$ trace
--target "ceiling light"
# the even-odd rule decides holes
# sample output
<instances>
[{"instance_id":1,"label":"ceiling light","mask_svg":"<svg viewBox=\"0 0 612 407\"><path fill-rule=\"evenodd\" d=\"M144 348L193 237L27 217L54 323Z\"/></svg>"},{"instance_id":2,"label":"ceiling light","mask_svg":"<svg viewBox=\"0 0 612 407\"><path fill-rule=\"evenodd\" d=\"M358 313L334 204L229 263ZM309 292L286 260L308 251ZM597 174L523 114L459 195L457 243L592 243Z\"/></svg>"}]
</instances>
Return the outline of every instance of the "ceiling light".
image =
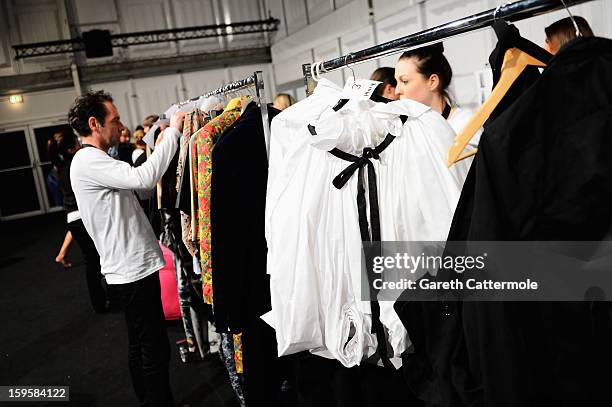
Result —
<instances>
[{"instance_id":1,"label":"ceiling light","mask_svg":"<svg viewBox=\"0 0 612 407\"><path fill-rule=\"evenodd\" d=\"M18 94L19 95L10 95L9 98L9 102L12 104L16 104L23 103L23 99L22 95Z\"/></svg>"}]
</instances>

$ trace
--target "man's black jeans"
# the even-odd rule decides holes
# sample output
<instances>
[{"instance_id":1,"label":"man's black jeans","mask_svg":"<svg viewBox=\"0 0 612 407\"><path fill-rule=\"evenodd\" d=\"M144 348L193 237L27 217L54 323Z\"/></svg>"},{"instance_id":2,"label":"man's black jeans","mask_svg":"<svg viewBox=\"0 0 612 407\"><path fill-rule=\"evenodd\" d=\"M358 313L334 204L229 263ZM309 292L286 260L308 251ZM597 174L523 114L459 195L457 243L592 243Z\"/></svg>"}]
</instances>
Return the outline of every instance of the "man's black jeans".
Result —
<instances>
[{"instance_id":1,"label":"man's black jeans","mask_svg":"<svg viewBox=\"0 0 612 407\"><path fill-rule=\"evenodd\" d=\"M128 330L129 347L128 362L134 388L141 406L154 407L152 406L168 407L174 405L171 389L169 383L169 369L170 349L161 300L161 292L158 271L151 275L132 283L113 285L109 285L109 289L114 293L113 297L118 298L124 311Z\"/></svg>"}]
</instances>

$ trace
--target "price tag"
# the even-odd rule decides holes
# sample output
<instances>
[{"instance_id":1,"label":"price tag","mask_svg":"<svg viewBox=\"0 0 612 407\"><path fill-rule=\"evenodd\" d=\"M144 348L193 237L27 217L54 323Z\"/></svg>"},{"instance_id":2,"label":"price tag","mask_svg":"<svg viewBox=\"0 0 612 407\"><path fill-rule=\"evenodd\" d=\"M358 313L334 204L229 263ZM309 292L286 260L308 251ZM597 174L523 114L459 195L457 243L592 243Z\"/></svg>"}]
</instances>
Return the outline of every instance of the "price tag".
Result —
<instances>
[{"instance_id":1,"label":"price tag","mask_svg":"<svg viewBox=\"0 0 612 407\"><path fill-rule=\"evenodd\" d=\"M377 86L383 82L364 79L353 80L353 78L349 78L343 90L342 94L342 98L345 99L368 100L374 92Z\"/></svg>"}]
</instances>

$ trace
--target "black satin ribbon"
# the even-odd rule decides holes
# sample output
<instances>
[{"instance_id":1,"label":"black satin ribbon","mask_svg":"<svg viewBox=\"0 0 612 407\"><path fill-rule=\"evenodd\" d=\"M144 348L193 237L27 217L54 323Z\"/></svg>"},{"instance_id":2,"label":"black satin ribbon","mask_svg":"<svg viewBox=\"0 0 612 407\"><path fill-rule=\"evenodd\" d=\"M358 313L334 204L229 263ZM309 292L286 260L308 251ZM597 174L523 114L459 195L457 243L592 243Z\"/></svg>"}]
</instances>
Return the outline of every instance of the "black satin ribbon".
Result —
<instances>
[{"instance_id":1,"label":"black satin ribbon","mask_svg":"<svg viewBox=\"0 0 612 407\"><path fill-rule=\"evenodd\" d=\"M362 156L358 157L335 148L329 152L338 158L354 162L335 177L332 183L336 188L341 189L349 180L356 171L358 172L357 200L359 224L362 242L364 242L364 248L371 301L372 323L372 332L377 336L377 353L384 366L388 368L394 368L387 355L387 341L383 325L380 320L380 308L377 298L378 290L374 289L372 269L374 256L380 255L380 244L367 242L380 242L381 238L378 195L375 169L371 159L380 159L380 153L396 138L389 133L383 142L375 148L364 147ZM364 171L367 166L368 198L370 205L370 216L371 228L368 223Z\"/></svg>"},{"instance_id":2,"label":"black satin ribbon","mask_svg":"<svg viewBox=\"0 0 612 407\"><path fill-rule=\"evenodd\" d=\"M380 155L391 143L395 138L392 134L387 134L383 142L374 148L365 147L360 157L335 148L329 153L341 159L352 163L333 179L332 183L337 189L341 189L349 180L355 172L358 172L358 185L357 198L358 214L361 238L364 245L364 252L366 259L367 275L369 283L371 309L372 313L372 332L377 336L377 352L384 366L395 370L387 355L387 341L383 325L380 320L380 308L377 298L378 290L374 288L373 279L373 258L381 254L380 242L381 238L379 207L376 174L372 159L380 160ZM370 208L370 216L371 228L368 222L364 170L367 166L368 177L368 197ZM307 125L312 136L317 135L315 126ZM407 120L407 115L399 117L404 124Z\"/></svg>"}]
</instances>

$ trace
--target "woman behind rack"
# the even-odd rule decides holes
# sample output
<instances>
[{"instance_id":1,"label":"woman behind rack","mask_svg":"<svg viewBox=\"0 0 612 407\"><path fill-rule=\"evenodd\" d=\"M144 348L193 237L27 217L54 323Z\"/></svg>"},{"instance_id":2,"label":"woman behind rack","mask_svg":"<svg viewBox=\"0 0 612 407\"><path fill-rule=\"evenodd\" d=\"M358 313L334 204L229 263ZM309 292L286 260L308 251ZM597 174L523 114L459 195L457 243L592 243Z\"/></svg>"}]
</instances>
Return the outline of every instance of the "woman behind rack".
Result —
<instances>
[{"instance_id":1,"label":"woman behind rack","mask_svg":"<svg viewBox=\"0 0 612 407\"><path fill-rule=\"evenodd\" d=\"M444 49L442 42L432 45L405 52L400 56L395 68L395 76L397 83L395 90L400 99L411 99L429 106L445 118L457 135L471 118L474 112L470 109L461 108L453 103L448 90L452 77L452 68L443 53ZM481 131L479 131L469 143L477 146Z\"/></svg>"},{"instance_id":2,"label":"woman behind rack","mask_svg":"<svg viewBox=\"0 0 612 407\"><path fill-rule=\"evenodd\" d=\"M569 17L559 20L545 28L546 39L545 40L545 49L551 53L556 54L562 46L576 38L576 27L573 23L575 22L579 29L580 33L583 37L593 37L593 32L586 19L580 16L574 16L574 20L573 22L571 17Z\"/></svg>"},{"instance_id":3,"label":"woman behind rack","mask_svg":"<svg viewBox=\"0 0 612 407\"><path fill-rule=\"evenodd\" d=\"M395 78L395 72L394 68L390 67L380 67L375 70L370 76L370 80L383 82L376 87L374 93L380 96L390 100L395 100L400 99L396 91L397 82Z\"/></svg>"}]
</instances>

